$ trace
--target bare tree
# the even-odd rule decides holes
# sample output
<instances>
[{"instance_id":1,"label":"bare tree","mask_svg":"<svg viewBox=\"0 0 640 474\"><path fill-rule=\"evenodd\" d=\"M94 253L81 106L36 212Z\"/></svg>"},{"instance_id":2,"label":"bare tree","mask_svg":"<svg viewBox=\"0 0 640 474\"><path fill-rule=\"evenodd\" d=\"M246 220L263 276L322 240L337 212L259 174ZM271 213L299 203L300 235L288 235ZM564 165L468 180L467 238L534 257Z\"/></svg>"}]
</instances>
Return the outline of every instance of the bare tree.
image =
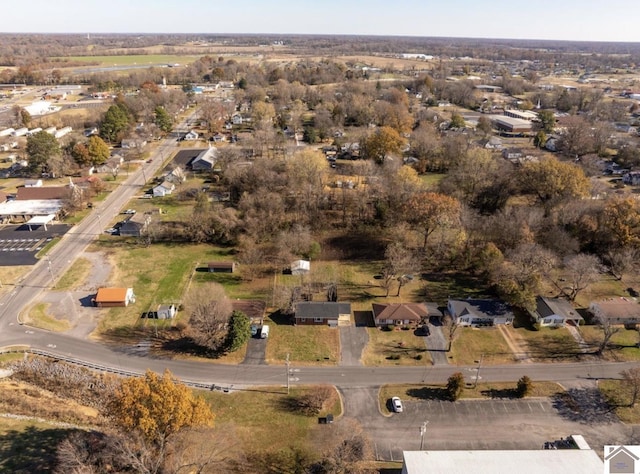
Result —
<instances>
[{"instance_id":1,"label":"bare tree","mask_svg":"<svg viewBox=\"0 0 640 474\"><path fill-rule=\"evenodd\" d=\"M578 254L568 259L565 263L565 270L567 271L569 287L561 289L572 302L576 299L578 293L585 289L591 284L598 280L601 270L601 266L599 260L596 256L583 254Z\"/></svg>"},{"instance_id":2,"label":"bare tree","mask_svg":"<svg viewBox=\"0 0 640 474\"><path fill-rule=\"evenodd\" d=\"M321 460L313 464L309 472L320 474L341 474L346 473L361 474L378 472L370 465L373 460L373 452L371 442L364 432L361 425L354 419L346 418L337 423L330 426L331 430L316 431L317 445L328 446Z\"/></svg>"},{"instance_id":3,"label":"bare tree","mask_svg":"<svg viewBox=\"0 0 640 474\"><path fill-rule=\"evenodd\" d=\"M222 286L218 284L213 283L208 285L194 288L190 291L187 301L185 303L186 309L190 315L190 332L195 342L203 347L213 350L219 350L224 342L227 332L227 324L232 311L232 306L230 300L228 299Z\"/></svg>"},{"instance_id":4,"label":"bare tree","mask_svg":"<svg viewBox=\"0 0 640 474\"><path fill-rule=\"evenodd\" d=\"M625 387L629 391L630 395L629 407L635 407L636 404L640 395L640 367L634 367L621 372L622 382Z\"/></svg>"},{"instance_id":5,"label":"bare tree","mask_svg":"<svg viewBox=\"0 0 640 474\"><path fill-rule=\"evenodd\" d=\"M598 356L602 355L605 350L608 346L613 336L621 330L621 328L613 325L605 315L599 314L595 315L595 322L599 325L602 332L602 338L595 353Z\"/></svg>"},{"instance_id":6,"label":"bare tree","mask_svg":"<svg viewBox=\"0 0 640 474\"><path fill-rule=\"evenodd\" d=\"M385 296L388 297L393 281L398 280L398 292L396 296L400 296L401 287L408 282L406 274L415 270L417 266L416 260L411 250L396 242L389 245L385 252L385 259L381 274L380 285L386 292Z\"/></svg>"},{"instance_id":7,"label":"bare tree","mask_svg":"<svg viewBox=\"0 0 640 474\"><path fill-rule=\"evenodd\" d=\"M636 249L627 247L628 248L614 249L606 253L605 258L605 262L607 263L609 272L618 280L622 280L623 276L627 273L635 269L638 255L638 251Z\"/></svg>"},{"instance_id":8,"label":"bare tree","mask_svg":"<svg viewBox=\"0 0 640 474\"><path fill-rule=\"evenodd\" d=\"M443 325L445 329L445 333L447 338L447 353L451 350L452 343L455 338L455 334L459 326L450 314L446 314L443 319Z\"/></svg>"}]
</instances>

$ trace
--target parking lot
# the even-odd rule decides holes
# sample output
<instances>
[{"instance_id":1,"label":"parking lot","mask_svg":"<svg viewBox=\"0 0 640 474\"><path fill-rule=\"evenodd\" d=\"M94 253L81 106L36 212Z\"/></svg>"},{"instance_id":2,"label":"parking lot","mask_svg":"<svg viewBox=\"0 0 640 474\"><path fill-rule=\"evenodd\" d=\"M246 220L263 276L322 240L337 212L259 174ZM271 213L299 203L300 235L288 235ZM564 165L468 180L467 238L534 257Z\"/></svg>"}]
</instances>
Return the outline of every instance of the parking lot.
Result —
<instances>
[{"instance_id":1,"label":"parking lot","mask_svg":"<svg viewBox=\"0 0 640 474\"><path fill-rule=\"evenodd\" d=\"M65 225L53 225L47 226L47 231L41 226L30 231L26 225L8 225L0 228L0 266L34 265L38 260L35 255L41 250L55 237L63 235L68 231L69 227Z\"/></svg>"},{"instance_id":2,"label":"parking lot","mask_svg":"<svg viewBox=\"0 0 640 474\"><path fill-rule=\"evenodd\" d=\"M548 398L463 400L454 403L440 400L403 400L404 412L383 416L377 408L377 389L363 388L341 388L345 409L345 416L357 418L372 440L377 458L385 460L401 460L402 450L419 450L421 446L427 450L543 449L544 443L574 434L582 434L595 451L601 453L605 444L625 444L631 439L633 428L618 422L615 416L592 419L587 417L577 418L553 400ZM419 435L423 423L427 423L424 438Z\"/></svg>"}]
</instances>

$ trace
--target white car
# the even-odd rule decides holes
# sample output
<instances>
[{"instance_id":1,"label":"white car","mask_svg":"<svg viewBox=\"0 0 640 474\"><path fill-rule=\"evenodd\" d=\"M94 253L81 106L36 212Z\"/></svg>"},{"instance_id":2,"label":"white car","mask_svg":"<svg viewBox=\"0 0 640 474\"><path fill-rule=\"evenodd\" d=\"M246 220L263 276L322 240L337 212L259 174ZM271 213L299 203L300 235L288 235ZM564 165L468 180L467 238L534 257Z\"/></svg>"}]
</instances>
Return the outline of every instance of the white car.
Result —
<instances>
[{"instance_id":1,"label":"white car","mask_svg":"<svg viewBox=\"0 0 640 474\"><path fill-rule=\"evenodd\" d=\"M128 209L122 212L123 214L132 215L136 213L136 210L132 209Z\"/></svg>"},{"instance_id":2,"label":"white car","mask_svg":"<svg viewBox=\"0 0 640 474\"><path fill-rule=\"evenodd\" d=\"M399 397L392 397L391 401L392 403L393 411L397 413L402 413L403 411L403 406L401 401Z\"/></svg>"}]
</instances>

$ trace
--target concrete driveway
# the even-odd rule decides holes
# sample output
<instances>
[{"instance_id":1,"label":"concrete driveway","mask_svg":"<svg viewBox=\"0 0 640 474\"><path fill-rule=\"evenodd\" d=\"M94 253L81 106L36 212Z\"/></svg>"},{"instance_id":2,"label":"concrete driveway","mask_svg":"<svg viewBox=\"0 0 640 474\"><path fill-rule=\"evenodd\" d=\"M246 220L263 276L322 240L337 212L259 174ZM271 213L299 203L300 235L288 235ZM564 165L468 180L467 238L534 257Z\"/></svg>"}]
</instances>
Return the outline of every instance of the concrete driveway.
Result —
<instances>
[{"instance_id":1,"label":"concrete driveway","mask_svg":"<svg viewBox=\"0 0 640 474\"><path fill-rule=\"evenodd\" d=\"M600 453L605 444L627 444L634 439L633 428L622 424L608 414L601 417L576 417L574 413L569 413L563 401L545 398L533 398L521 400L500 399L488 400L462 400L455 403L437 400L403 401L404 412L383 417L378 408L377 388L340 388L345 408L345 417L354 417L360 422L374 444L377 459L401 461L402 450L419 450L421 446L420 428L424 422L428 422L423 442L423 449L438 450L541 449L545 441L551 441L573 434L582 434L593 449Z\"/></svg>"},{"instance_id":2,"label":"concrete driveway","mask_svg":"<svg viewBox=\"0 0 640 474\"><path fill-rule=\"evenodd\" d=\"M429 336L424 337L426 347L429 351L433 365L448 365L448 356L446 351L447 345L447 341L442 331L442 327L432 324L430 321L427 326L430 332Z\"/></svg>"},{"instance_id":3,"label":"concrete driveway","mask_svg":"<svg viewBox=\"0 0 640 474\"><path fill-rule=\"evenodd\" d=\"M341 352L341 357L340 366L357 366L362 365L361 359L362 353L368 341L368 335L365 327L345 326L341 326L339 329Z\"/></svg>"},{"instance_id":4,"label":"concrete driveway","mask_svg":"<svg viewBox=\"0 0 640 474\"><path fill-rule=\"evenodd\" d=\"M247 344L247 349L245 357L242 363L249 365L262 365L266 364L265 359L267 340L269 339L264 339L253 337L251 337Z\"/></svg>"}]
</instances>

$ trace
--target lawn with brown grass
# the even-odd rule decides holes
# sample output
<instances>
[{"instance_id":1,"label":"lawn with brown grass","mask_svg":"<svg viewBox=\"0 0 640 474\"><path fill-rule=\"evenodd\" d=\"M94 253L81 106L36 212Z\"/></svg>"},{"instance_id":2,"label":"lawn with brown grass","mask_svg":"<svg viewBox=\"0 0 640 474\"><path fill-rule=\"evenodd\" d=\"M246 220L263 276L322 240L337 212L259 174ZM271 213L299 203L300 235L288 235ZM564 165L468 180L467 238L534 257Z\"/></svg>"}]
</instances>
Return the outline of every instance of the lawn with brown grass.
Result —
<instances>
[{"instance_id":1,"label":"lawn with brown grass","mask_svg":"<svg viewBox=\"0 0 640 474\"><path fill-rule=\"evenodd\" d=\"M414 329L404 330L400 329L391 331L382 330L378 328L367 328L369 339L362 356L363 365L375 366L401 365L418 366L431 365L431 358L425 346L424 338L414 335Z\"/></svg>"},{"instance_id":2,"label":"lawn with brown grass","mask_svg":"<svg viewBox=\"0 0 640 474\"><path fill-rule=\"evenodd\" d=\"M539 361L553 361L578 360L581 355L579 344L567 329L562 327L557 328L543 327L537 331L524 327L509 328L517 337L524 351L531 357Z\"/></svg>"},{"instance_id":3,"label":"lawn with brown grass","mask_svg":"<svg viewBox=\"0 0 640 474\"><path fill-rule=\"evenodd\" d=\"M0 266L0 295L12 291L14 287L28 272L32 270L33 266Z\"/></svg>"},{"instance_id":4,"label":"lawn with brown grass","mask_svg":"<svg viewBox=\"0 0 640 474\"><path fill-rule=\"evenodd\" d=\"M640 423L640 402L633 406L629 406L632 399L629 386L624 384L621 380L610 380L600 380L598 386L604 397L613 408L616 414L622 422L635 425Z\"/></svg>"},{"instance_id":5,"label":"lawn with brown grass","mask_svg":"<svg viewBox=\"0 0 640 474\"><path fill-rule=\"evenodd\" d=\"M612 337L608 347L601 356L606 360L615 361L636 361L640 360L640 349L638 345L640 342L640 333L635 329L627 329L621 326L618 331ZM579 330L584 340L592 347L594 352L598 348L603 336L603 333L599 326L591 325L580 326Z\"/></svg>"},{"instance_id":6,"label":"lawn with brown grass","mask_svg":"<svg viewBox=\"0 0 640 474\"><path fill-rule=\"evenodd\" d=\"M457 365L472 365L477 364L481 357L483 365L492 365L510 363L515 361L515 356L507 344L504 338L498 329L494 327L481 328L461 327L457 329L449 356L450 362Z\"/></svg>"},{"instance_id":7,"label":"lawn with brown grass","mask_svg":"<svg viewBox=\"0 0 640 474\"><path fill-rule=\"evenodd\" d=\"M38 303L28 308L22 315L22 321L28 325L54 332L63 332L68 330L72 326L68 320L61 320L52 315L48 311L50 304L48 303Z\"/></svg>"},{"instance_id":8,"label":"lawn with brown grass","mask_svg":"<svg viewBox=\"0 0 640 474\"><path fill-rule=\"evenodd\" d=\"M88 259L80 257L74 261L73 265L69 269L55 284L55 290L73 290L83 284L84 282L90 274L92 268L92 264Z\"/></svg>"}]
</instances>

